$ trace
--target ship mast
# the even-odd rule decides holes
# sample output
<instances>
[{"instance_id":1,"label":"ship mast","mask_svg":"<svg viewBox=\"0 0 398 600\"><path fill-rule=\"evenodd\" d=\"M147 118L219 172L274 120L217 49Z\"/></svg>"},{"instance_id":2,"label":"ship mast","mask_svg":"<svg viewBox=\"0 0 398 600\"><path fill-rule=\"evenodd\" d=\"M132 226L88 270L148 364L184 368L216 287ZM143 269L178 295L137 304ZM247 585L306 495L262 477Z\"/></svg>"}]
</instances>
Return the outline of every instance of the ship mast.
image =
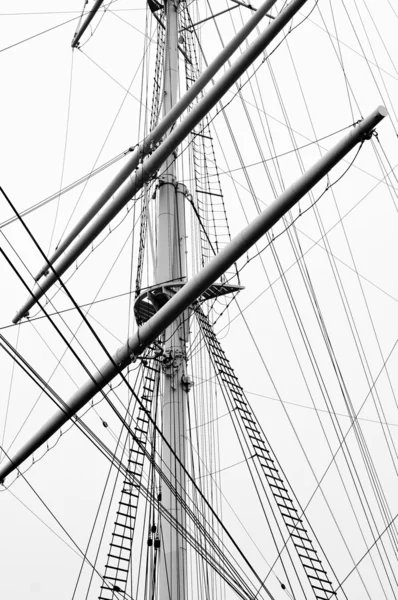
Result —
<instances>
[{"instance_id":1,"label":"ship mast","mask_svg":"<svg viewBox=\"0 0 398 600\"><path fill-rule=\"evenodd\" d=\"M42 269L38 277L46 276L47 280L18 313L15 322L22 318L105 226L153 176L157 176L155 283L138 296L135 307L140 327L128 341L78 390L16 455L0 468L0 483L81 408L137 358L153 343L163 348L159 357L161 368L161 456L158 463L168 485L163 487L158 497L164 515L155 527L161 550L157 583L150 596L162 600L186 600L188 593L186 543L184 537L187 518L184 511L187 483L186 468L186 419L188 395L191 383L187 373L187 353L190 312L195 309L209 346L216 344L214 334L205 314L200 311L199 303L210 297L205 295L212 287L213 298L217 295L217 280L260 239L317 183L358 144L370 138L375 127L387 114L383 106L376 109L309 169L261 214L238 234L187 282L185 207L188 190L178 179L176 160L177 148L190 132L238 79L307 1L293 0L255 40L179 125L168 124L160 135L148 145L150 150L140 153L147 146L138 146L134 174L113 200L108 198L112 184L101 200L102 204L109 201L101 216L92 223L92 213L82 221L88 226L67 260L63 259L61 270L43 255L48 272ZM322 564L303 524L304 518L291 515L298 512L261 436L261 431L236 389L244 389L233 382L236 378L219 349L215 367L223 360L235 404L230 412L240 417L254 451L250 458L256 458L271 489L289 534L316 598L330 599L332 584L323 575ZM182 0L164 0L165 34L164 82L162 100L164 121L176 110L178 87L178 53L179 7ZM111 594L122 592L121 587L117 584L105 588ZM138 315L146 300L150 301L152 312L143 317L148 306ZM142 159L154 149L152 155L137 169L138 155ZM261 9L265 11L276 0L268 0ZM120 184L126 174L116 179ZM180 112L171 121L176 122ZM127 574L129 569L119 568ZM108 580L119 581L114 576ZM120 557L126 562L131 558ZM128 536L115 534L124 539ZM120 546L123 551L131 549Z\"/></svg>"},{"instance_id":2,"label":"ship mast","mask_svg":"<svg viewBox=\"0 0 398 600\"><path fill-rule=\"evenodd\" d=\"M177 497L184 498L186 482L184 473L180 465L185 463L185 431L187 396L188 389L186 370L187 364L186 353L188 329L189 310L185 310L176 321L167 327L162 337L164 351L163 358L163 367L162 428L163 432L162 457L162 469L171 482L177 495L165 486L162 492L162 505L176 520L179 527L175 528L163 518L160 525L161 557L159 572L159 600L186 598L186 544L180 532L185 526L185 514ZM154 293L159 299L160 305L169 299L171 281L181 286L186 277L185 228L185 186L178 183L176 174L175 151L165 162L161 168L158 183L157 229L156 278ZM178 85L178 12L179 0L165 0L164 10L166 19L164 80L163 93L163 116L167 115L177 101Z\"/></svg>"}]
</instances>

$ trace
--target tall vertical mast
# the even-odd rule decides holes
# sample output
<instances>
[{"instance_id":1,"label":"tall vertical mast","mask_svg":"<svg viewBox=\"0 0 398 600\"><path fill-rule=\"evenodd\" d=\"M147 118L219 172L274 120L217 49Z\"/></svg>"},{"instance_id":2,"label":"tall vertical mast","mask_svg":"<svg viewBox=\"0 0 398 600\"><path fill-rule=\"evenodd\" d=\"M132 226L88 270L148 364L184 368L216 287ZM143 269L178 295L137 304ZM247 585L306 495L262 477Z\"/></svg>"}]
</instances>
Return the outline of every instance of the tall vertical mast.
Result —
<instances>
[{"instance_id":1,"label":"tall vertical mast","mask_svg":"<svg viewBox=\"0 0 398 600\"><path fill-rule=\"evenodd\" d=\"M189 314L186 310L177 320L166 329L163 338L164 346L162 415L162 426L164 436L170 446L164 443L162 449L162 468L181 498L185 497L185 477L180 465L170 450L171 446L180 461L185 462L185 429L187 396L186 377L186 367L187 321ZM181 283L186 275L185 257L185 186L178 185L176 175L175 152L166 161L160 170L157 227L156 285L160 287L174 279ZM181 535L166 520L162 520L160 529L161 555L159 573L159 600L185 600L187 587L186 574L186 544ZM166 28L165 62L163 100L163 114L167 114L177 101L178 81L178 10L179 0L165 0ZM185 515L179 502L169 488L164 487L162 491L162 504L183 528L185 524ZM163 302L167 300L167 291L159 295Z\"/></svg>"},{"instance_id":2,"label":"tall vertical mast","mask_svg":"<svg viewBox=\"0 0 398 600\"><path fill-rule=\"evenodd\" d=\"M173 250L174 242L174 221L176 174L175 153L172 153L160 169L159 186L158 225L158 242L157 246L156 283L160 285L172 279ZM163 117L167 114L176 102L178 86L178 6L179 0L165 0L166 24L165 57L163 95Z\"/></svg>"}]
</instances>

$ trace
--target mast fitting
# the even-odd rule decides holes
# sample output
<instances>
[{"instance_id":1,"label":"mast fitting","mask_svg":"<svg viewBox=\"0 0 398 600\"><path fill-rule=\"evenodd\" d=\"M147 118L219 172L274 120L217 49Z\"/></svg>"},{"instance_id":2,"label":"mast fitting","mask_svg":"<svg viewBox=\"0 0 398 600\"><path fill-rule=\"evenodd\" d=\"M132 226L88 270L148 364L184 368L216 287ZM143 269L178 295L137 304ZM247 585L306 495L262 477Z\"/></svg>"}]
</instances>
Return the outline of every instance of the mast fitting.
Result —
<instances>
[{"instance_id":1,"label":"mast fitting","mask_svg":"<svg viewBox=\"0 0 398 600\"><path fill-rule=\"evenodd\" d=\"M171 346L165 350L162 359L162 369L165 374L170 376L174 376L175 372L181 367L183 361L186 357L186 353L179 347Z\"/></svg>"}]
</instances>

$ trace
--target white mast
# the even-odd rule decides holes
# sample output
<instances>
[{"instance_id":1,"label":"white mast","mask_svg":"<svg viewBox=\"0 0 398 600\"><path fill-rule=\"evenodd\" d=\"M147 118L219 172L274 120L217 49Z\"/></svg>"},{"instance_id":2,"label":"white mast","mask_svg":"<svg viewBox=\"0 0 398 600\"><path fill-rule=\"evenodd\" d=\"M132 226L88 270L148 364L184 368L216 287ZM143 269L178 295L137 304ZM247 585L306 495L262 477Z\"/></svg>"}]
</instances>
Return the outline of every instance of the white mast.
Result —
<instances>
[{"instance_id":1,"label":"white mast","mask_svg":"<svg viewBox=\"0 0 398 600\"><path fill-rule=\"evenodd\" d=\"M170 480L178 495L183 499L185 495L185 475L170 448L174 450L176 457L185 464L186 409L187 399L186 371L187 363L186 356L189 310L186 310L177 320L167 327L163 335L164 349L163 371L162 426L164 438L162 445L162 469ZM163 286L173 280L181 284L186 275L185 234L185 186L178 185L176 175L175 152L165 162L160 170L157 220L158 226L156 269L156 280L155 285L159 286L159 296L161 303L166 301L168 293ZM160 600L182 600L186 598L187 583L186 578L186 543L181 534L166 520L162 520L160 528L161 554L159 572L159 591L158 596ZM167 115L177 101L178 85L178 12L179 0L165 0L166 27L163 102L163 116ZM183 528L185 525L185 513L176 497L168 487L164 486L162 493L162 504Z\"/></svg>"},{"instance_id":2,"label":"white mast","mask_svg":"<svg viewBox=\"0 0 398 600\"><path fill-rule=\"evenodd\" d=\"M230 259L225 259L227 253L220 253L210 266L212 276L206 268L197 278L208 283L196 286L196 293L173 316L163 333L159 324L157 334L152 331L145 341L145 333L155 326L152 319L141 328L133 343L128 343L108 365L105 378L101 374L96 381L92 381L75 397L80 401L61 417L66 421L90 397L142 351L145 345L160 335L164 346L163 369L162 423L164 437L161 466L180 499L184 500L185 488L184 474L181 465L185 457L185 411L189 382L186 376L186 349L188 330L189 305L237 258L267 230L261 214L253 228L247 228L229 245ZM174 154L166 159L164 155L155 167L159 170L159 191L157 221L157 258L155 284L151 293L159 312L153 317L155 324L160 322L165 311L172 312L181 298L180 293L187 295L191 293L195 281L191 282L166 304L167 300L172 294L170 283L182 284L186 278L185 255L185 218L184 209L186 190L177 180ZM172 598L187 598L186 546L182 537L167 521L162 521L159 528L161 543L161 554L158 597L162 600ZM271 207L269 221L273 223L318 180L354 145L367 137L379 120L385 116L385 111L379 110L355 128L352 136L322 160L294 185ZM163 108L164 114L169 114L177 101L178 75L178 6L181 0L165 0L165 13L167 18ZM182 529L185 524L185 516L180 504L168 488L164 488L162 502L164 508L174 517ZM20 463L31 449L40 445L61 421L58 417L49 427L39 434L30 446L20 454L16 461L0 469L0 478ZM291 4L304 4L305 0L297 0ZM172 147L176 153L177 144Z\"/></svg>"}]
</instances>

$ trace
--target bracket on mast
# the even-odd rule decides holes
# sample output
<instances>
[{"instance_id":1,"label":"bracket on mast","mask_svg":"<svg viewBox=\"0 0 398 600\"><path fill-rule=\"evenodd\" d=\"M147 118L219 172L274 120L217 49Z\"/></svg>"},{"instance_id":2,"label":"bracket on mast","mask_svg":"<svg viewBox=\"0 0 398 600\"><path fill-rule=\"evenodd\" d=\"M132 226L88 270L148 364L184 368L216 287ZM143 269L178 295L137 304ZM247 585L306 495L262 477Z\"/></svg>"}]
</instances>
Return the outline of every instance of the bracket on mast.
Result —
<instances>
[{"instance_id":1,"label":"bracket on mast","mask_svg":"<svg viewBox=\"0 0 398 600\"><path fill-rule=\"evenodd\" d=\"M182 364L186 354L181 348L170 347L164 351L162 358L162 369L165 374L169 376L173 377L179 368Z\"/></svg>"}]
</instances>

